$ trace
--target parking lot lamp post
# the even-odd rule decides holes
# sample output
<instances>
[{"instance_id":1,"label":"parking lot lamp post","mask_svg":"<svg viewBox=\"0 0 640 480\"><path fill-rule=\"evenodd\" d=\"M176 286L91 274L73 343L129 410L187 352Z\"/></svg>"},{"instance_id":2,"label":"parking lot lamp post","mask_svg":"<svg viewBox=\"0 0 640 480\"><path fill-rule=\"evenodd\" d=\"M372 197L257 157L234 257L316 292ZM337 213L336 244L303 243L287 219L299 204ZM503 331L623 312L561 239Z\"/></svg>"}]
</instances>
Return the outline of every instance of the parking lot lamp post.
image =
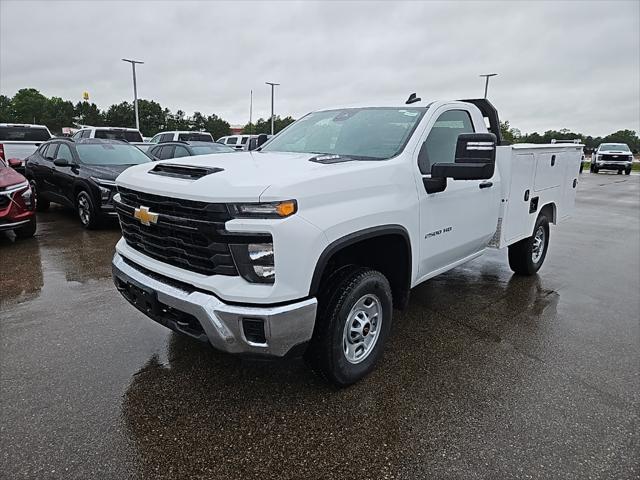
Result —
<instances>
[{"instance_id":1,"label":"parking lot lamp post","mask_svg":"<svg viewBox=\"0 0 640 480\"><path fill-rule=\"evenodd\" d=\"M133 75L134 102L135 121L136 125L136 129L139 130L139 121L138 106L137 94L136 71L136 67L135 69L136 64L142 64L145 62L122 58L123 61L131 63L132 67Z\"/></svg>"},{"instance_id":2,"label":"parking lot lamp post","mask_svg":"<svg viewBox=\"0 0 640 480\"><path fill-rule=\"evenodd\" d=\"M489 78L498 75L497 73L492 73L488 74L481 74L480 77L484 77L486 78L484 94L484 98L486 99L488 90Z\"/></svg>"},{"instance_id":3,"label":"parking lot lamp post","mask_svg":"<svg viewBox=\"0 0 640 480\"><path fill-rule=\"evenodd\" d=\"M271 135L274 135L274 87L281 84L269 82L265 82L266 84L271 85Z\"/></svg>"}]
</instances>

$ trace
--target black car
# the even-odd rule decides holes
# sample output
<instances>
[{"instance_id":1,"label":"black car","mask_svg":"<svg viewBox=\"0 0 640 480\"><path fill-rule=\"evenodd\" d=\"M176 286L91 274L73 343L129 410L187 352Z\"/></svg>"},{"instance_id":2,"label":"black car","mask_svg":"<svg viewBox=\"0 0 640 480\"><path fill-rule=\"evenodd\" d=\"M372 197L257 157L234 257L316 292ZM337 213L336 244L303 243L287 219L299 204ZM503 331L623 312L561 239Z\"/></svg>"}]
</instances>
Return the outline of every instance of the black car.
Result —
<instances>
[{"instance_id":1,"label":"black car","mask_svg":"<svg viewBox=\"0 0 640 480\"><path fill-rule=\"evenodd\" d=\"M112 199L115 192L115 178L129 166L151 161L150 157L134 146L120 140L94 139L82 139L78 140L57 138L42 144L26 161L26 176L29 181L35 197L36 209L40 211L46 210L51 202L71 207L77 210L82 225L86 228L96 228L106 216L116 215Z\"/></svg>"},{"instance_id":2,"label":"black car","mask_svg":"<svg viewBox=\"0 0 640 480\"><path fill-rule=\"evenodd\" d=\"M236 150L223 144L210 142L196 141L173 141L160 143L148 149L147 153L156 159L161 160L184 157L191 156L222 153L231 153L236 151Z\"/></svg>"}]
</instances>

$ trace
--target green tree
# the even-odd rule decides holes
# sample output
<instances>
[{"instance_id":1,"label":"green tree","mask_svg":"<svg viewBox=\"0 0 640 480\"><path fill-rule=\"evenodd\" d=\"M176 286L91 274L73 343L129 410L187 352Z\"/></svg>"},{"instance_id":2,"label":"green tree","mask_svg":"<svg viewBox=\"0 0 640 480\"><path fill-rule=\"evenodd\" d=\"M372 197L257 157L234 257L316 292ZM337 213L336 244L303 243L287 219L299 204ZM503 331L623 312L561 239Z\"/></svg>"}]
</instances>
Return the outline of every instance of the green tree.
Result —
<instances>
[{"instance_id":1,"label":"green tree","mask_svg":"<svg viewBox=\"0 0 640 480\"><path fill-rule=\"evenodd\" d=\"M77 125L101 126L105 125L105 113L100 111L96 104L85 101L81 102L78 102L75 107L75 120Z\"/></svg>"},{"instance_id":2,"label":"green tree","mask_svg":"<svg viewBox=\"0 0 640 480\"><path fill-rule=\"evenodd\" d=\"M75 117L75 111L73 103L70 101L66 101L59 97L53 97L48 100L42 121L49 129L50 131L58 134L62 132L62 128L73 126Z\"/></svg>"},{"instance_id":3,"label":"green tree","mask_svg":"<svg viewBox=\"0 0 640 480\"><path fill-rule=\"evenodd\" d=\"M135 119L133 105L128 102L124 101L118 104L111 105L107 111L105 117L106 125L114 127L124 127L131 128L135 126Z\"/></svg>"},{"instance_id":4,"label":"green tree","mask_svg":"<svg viewBox=\"0 0 640 480\"><path fill-rule=\"evenodd\" d=\"M223 136L229 135L231 131L230 128L230 124L215 114L211 114L213 115L208 116L204 125L203 129L211 134L215 140Z\"/></svg>"},{"instance_id":5,"label":"green tree","mask_svg":"<svg viewBox=\"0 0 640 480\"><path fill-rule=\"evenodd\" d=\"M144 100L138 100L139 118L141 133L145 136L152 136L164 129L166 122L165 114L160 104L154 101Z\"/></svg>"},{"instance_id":6,"label":"green tree","mask_svg":"<svg viewBox=\"0 0 640 480\"><path fill-rule=\"evenodd\" d=\"M623 143L627 144L632 151L636 154L640 149L640 140L636 132L632 130L620 130L602 138L601 143Z\"/></svg>"},{"instance_id":7,"label":"green tree","mask_svg":"<svg viewBox=\"0 0 640 480\"><path fill-rule=\"evenodd\" d=\"M12 108L14 116L15 123L25 123L29 124L34 123L42 123L47 107L48 99L37 90L32 88L26 88L18 91L14 96L11 101Z\"/></svg>"},{"instance_id":8,"label":"green tree","mask_svg":"<svg viewBox=\"0 0 640 480\"><path fill-rule=\"evenodd\" d=\"M250 123L246 124L243 128L243 133L248 134L262 134L260 133L271 134L271 123L270 118L266 119L260 118L254 123ZM279 116L275 116L274 121L274 133L277 133L283 129L287 126L295 121L294 117L289 116L282 118Z\"/></svg>"},{"instance_id":9,"label":"green tree","mask_svg":"<svg viewBox=\"0 0 640 480\"><path fill-rule=\"evenodd\" d=\"M12 105L12 99L4 95L0 95L0 122L5 123L14 122L14 115Z\"/></svg>"}]
</instances>

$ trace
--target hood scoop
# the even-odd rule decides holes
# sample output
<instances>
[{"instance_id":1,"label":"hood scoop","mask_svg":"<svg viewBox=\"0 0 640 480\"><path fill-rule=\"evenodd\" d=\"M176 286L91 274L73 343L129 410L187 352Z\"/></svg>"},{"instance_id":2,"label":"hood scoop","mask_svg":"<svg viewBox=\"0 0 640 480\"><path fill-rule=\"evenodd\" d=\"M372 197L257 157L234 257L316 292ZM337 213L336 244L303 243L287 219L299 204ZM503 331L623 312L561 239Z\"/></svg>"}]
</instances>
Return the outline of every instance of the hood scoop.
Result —
<instances>
[{"instance_id":1,"label":"hood scoop","mask_svg":"<svg viewBox=\"0 0 640 480\"><path fill-rule=\"evenodd\" d=\"M224 169L216 167L204 167L163 163L159 163L147 173L163 176L165 176L190 180L196 180L205 176L223 171Z\"/></svg>"}]
</instances>

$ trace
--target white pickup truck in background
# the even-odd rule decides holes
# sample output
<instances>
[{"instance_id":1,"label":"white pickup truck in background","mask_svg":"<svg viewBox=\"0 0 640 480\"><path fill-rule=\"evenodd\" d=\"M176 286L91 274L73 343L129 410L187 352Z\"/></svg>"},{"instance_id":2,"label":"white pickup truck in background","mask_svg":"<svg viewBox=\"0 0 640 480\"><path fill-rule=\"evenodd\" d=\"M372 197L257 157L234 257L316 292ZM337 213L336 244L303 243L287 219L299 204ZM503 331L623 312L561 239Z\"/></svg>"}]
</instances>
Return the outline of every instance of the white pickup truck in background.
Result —
<instances>
[{"instance_id":1,"label":"white pickup truck in background","mask_svg":"<svg viewBox=\"0 0 640 480\"><path fill-rule=\"evenodd\" d=\"M159 323L230 353L277 357L303 353L314 369L339 386L351 384L370 372L380 357L391 328L393 308L405 308L411 287L481 255L489 247L509 247L509 264L516 274L534 275L543 263L549 246L550 226L572 214L583 145L558 143L546 145L501 145L498 114L487 100L441 101L422 106L348 108L309 113L252 152L210 155L149 163L129 168L118 177L115 201L123 233L113 260L114 285L131 304Z\"/></svg>"},{"instance_id":2,"label":"white pickup truck in background","mask_svg":"<svg viewBox=\"0 0 640 480\"><path fill-rule=\"evenodd\" d=\"M614 170L621 175L623 171L627 176L631 173L633 161L633 155L628 145L620 143L604 143L599 145L597 149L592 154L590 172L597 173L601 170Z\"/></svg>"},{"instance_id":3,"label":"white pickup truck in background","mask_svg":"<svg viewBox=\"0 0 640 480\"><path fill-rule=\"evenodd\" d=\"M34 153L41 143L48 141L52 136L48 128L42 125L0 123L0 158L4 159L9 165L24 174L24 159Z\"/></svg>"}]
</instances>

